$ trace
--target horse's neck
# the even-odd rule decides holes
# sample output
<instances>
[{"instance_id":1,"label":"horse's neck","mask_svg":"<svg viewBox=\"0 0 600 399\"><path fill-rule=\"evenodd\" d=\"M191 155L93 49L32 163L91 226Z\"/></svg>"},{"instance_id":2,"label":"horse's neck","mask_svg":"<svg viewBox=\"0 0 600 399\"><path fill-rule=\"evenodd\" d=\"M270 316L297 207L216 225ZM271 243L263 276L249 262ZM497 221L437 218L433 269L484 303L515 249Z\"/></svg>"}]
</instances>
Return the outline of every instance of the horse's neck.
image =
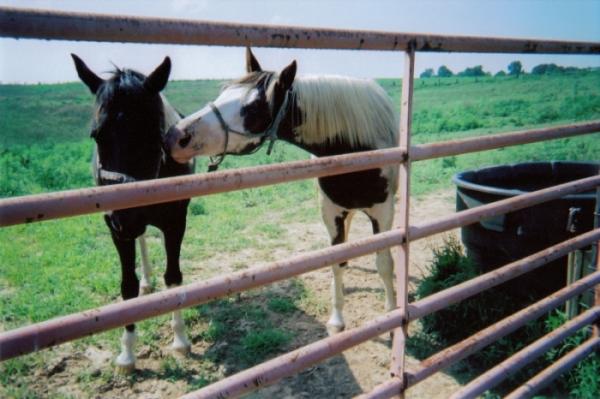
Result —
<instances>
[{"instance_id":1,"label":"horse's neck","mask_svg":"<svg viewBox=\"0 0 600 399\"><path fill-rule=\"evenodd\" d=\"M358 147L343 143L315 143L307 144L292 138L287 138L281 137L281 139L302 149L318 157L339 155L356 152L371 150L375 148L370 148L362 146L358 146Z\"/></svg>"},{"instance_id":2,"label":"horse's neck","mask_svg":"<svg viewBox=\"0 0 600 399\"><path fill-rule=\"evenodd\" d=\"M306 143L297 135L297 131L292 128L291 116L288 116L285 120L278 138L298 147L318 157L338 155L376 149L369 147L360 145L358 146L353 146L348 143L326 141L322 143Z\"/></svg>"}]
</instances>

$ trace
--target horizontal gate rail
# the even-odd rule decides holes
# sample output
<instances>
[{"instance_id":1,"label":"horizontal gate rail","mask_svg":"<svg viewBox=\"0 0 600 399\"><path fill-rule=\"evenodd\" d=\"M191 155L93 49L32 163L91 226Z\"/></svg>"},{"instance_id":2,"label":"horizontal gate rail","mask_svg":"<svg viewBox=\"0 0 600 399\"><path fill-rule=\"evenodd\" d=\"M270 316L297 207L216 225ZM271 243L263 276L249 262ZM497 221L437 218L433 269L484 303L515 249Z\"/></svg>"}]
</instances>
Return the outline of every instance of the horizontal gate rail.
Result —
<instances>
[{"instance_id":1,"label":"horizontal gate rail","mask_svg":"<svg viewBox=\"0 0 600 399\"><path fill-rule=\"evenodd\" d=\"M201 282L194 283L122 302L58 318L13 330L0 334L0 360L11 358L89 335L98 332L122 326L161 314L206 302L227 295L270 283L397 245L406 240L403 230L394 229L370 237L311 252L283 261L274 262L265 266L238 272L228 276L217 277ZM600 185L600 175L574 181L463 211L440 219L427 225L418 226L412 238L416 239L426 237L419 232L426 231L438 232L476 222L480 220L580 191L584 191Z\"/></svg>"},{"instance_id":2,"label":"horizontal gate rail","mask_svg":"<svg viewBox=\"0 0 600 399\"><path fill-rule=\"evenodd\" d=\"M570 252L589 245L600 239L600 228L598 228L545 249L484 274L431 295L413 303L409 306L408 317L410 322L416 320L496 286L535 269L566 255Z\"/></svg>"},{"instance_id":3,"label":"horizontal gate rail","mask_svg":"<svg viewBox=\"0 0 600 399\"><path fill-rule=\"evenodd\" d=\"M559 376L570 369L581 360L587 356L592 352L600 348L600 337L595 337L588 340L564 356L520 387L504 398L507 399L523 399L532 397L537 392L542 389Z\"/></svg>"},{"instance_id":4,"label":"horizontal gate rail","mask_svg":"<svg viewBox=\"0 0 600 399\"><path fill-rule=\"evenodd\" d=\"M410 240L413 241L446 231L464 226L479 221L483 219L510 212L555 199L557 199L572 193L591 190L600 184L600 175L577 180L524 194L498 201L482 206L472 208L436 219L434 222L412 225L409 231Z\"/></svg>"},{"instance_id":5,"label":"horizontal gate rail","mask_svg":"<svg viewBox=\"0 0 600 399\"><path fill-rule=\"evenodd\" d=\"M404 318L402 310L397 309L371 320L363 325L320 340L293 351L270 360L231 376L197 391L189 393L181 398L190 399L236 397L240 395L274 383L283 378L289 376L348 349L402 325Z\"/></svg>"},{"instance_id":6,"label":"horizontal gate rail","mask_svg":"<svg viewBox=\"0 0 600 399\"><path fill-rule=\"evenodd\" d=\"M366 238L314 251L285 260L273 262L267 265L233 273L143 296L85 311L0 333L0 360L4 360L93 334L129 324L175 310L185 308L207 302L218 298L292 277L301 274L397 245L405 238L401 230L393 230Z\"/></svg>"},{"instance_id":7,"label":"horizontal gate rail","mask_svg":"<svg viewBox=\"0 0 600 399\"><path fill-rule=\"evenodd\" d=\"M410 47L417 51L430 52L531 53L560 54L600 54L600 44L595 42L520 39L386 32L247 24L239 24L173 19L133 17L40 10L30 10L0 7L0 36L9 37L64 40L181 44L236 46L250 46L325 49L403 51Z\"/></svg>"},{"instance_id":8,"label":"horizontal gate rail","mask_svg":"<svg viewBox=\"0 0 600 399\"><path fill-rule=\"evenodd\" d=\"M418 367L407 372L407 387L402 387L401 379L393 378L377 386L369 393L361 396L361 398L387 398L397 395L401 390L412 386L422 381L437 372L467 357L500 338L514 331L528 322L555 308L570 298L576 296L600 283L600 271L593 273L522 310L492 325L464 340L422 361Z\"/></svg>"},{"instance_id":9,"label":"horizontal gate rail","mask_svg":"<svg viewBox=\"0 0 600 399\"><path fill-rule=\"evenodd\" d=\"M196 196L213 194L310 178L344 173L400 163L406 159L406 152L396 148L380 150L251 167L237 170L230 170L106 186L0 199L0 226L6 226L104 211L128 208L190 198Z\"/></svg>"},{"instance_id":10,"label":"horizontal gate rail","mask_svg":"<svg viewBox=\"0 0 600 399\"><path fill-rule=\"evenodd\" d=\"M458 399L475 398L487 390L495 386L526 365L530 363L558 344L566 338L572 335L582 328L591 324L600 319L600 305L592 308L547 334L521 350L470 382L452 395L449 399Z\"/></svg>"},{"instance_id":11,"label":"horizontal gate rail","mask_svg":"<svg viewBox=\"0 0 600 399\"><path fill-rule=\"evenodd\" d=\"M272 184L350 172L399 163L405 161L407 157L406 152L398 148L386 149L297 161L232 170L117 185L70 190L45 194L30 195L0 199L0 227L99 212L153 204L204 195L220 193ZM467 151L483 150L544 140L600 132L600 120L586 123L487 136L456 141L449 141L411 147L410 154L412 160L422 160L455 154L462 145ZM481 139L485 140L483 145L474 144Z\"/></svg>"},{"instance_id":12,"label":"horizontal gate rail","mask_svg":"<svg viewBox=\"0 0 600 399\"><path fill-rule=\"evenodd\" d=\"M392 376L391 378L375 387L369 392L359 395L354 399L385 399L393 397L397 397L402 387L402 380L396 376Z\"/></svg>"},{"instance_id":13,"label":"horizontal gate rail","mask_svg":"<svg viewBox=\"0 0 600 399\"><path fill-rule=\"evenodd\" d=\"M424 312L413 314L413 309L421 309L420 303L427 303L429 297L409 305L409 314L405 316L399 308L372 320L360 327L345 331L335 336L323 339L305 347L281 356L224 379L198 391L186 395L185 399L198 398L227 397L235 397L242 394L274 383L278 380L291 375L327 358L340 353L344 350L401 326L404 320L411 321L423 316ZM492 272L487 273L474 280L490 282L474 290L464 283L458 286L449 288L438 293L443 297L447 306L451 305L533 269L533 261L537 261L536 267L560 257L575 249L588 245L600 238L600 229L596 229L525 258L521 261L514 262ZM461 290L466 293L459 295L453 294ZM594 317L600 316L600 308L598 308L599 313L594 313ZM394 379L394 384L401 383L399 379ZM524 264L528 269L518 268ZM383 391L387 392L387 388L383 387ZM448 292L453 295L443 295ZM344 336L338 340L338 335Z\"/></svg>"},{"instance_id":14,"label":"horizontal gate rail","mask_svg":"<svg viewBox=\"0 0 600 399\"><path fill-rule=\"evenodd\" d=\"M600 283L600 271L591 274L514 314L492 325L464 340L422 361L417 368L408 372L408 385L412 386L433 374L465 358L486 346L507 335L529 322L556 308L570 298L580 294Z\"/></svg>"},{"instance_id":15,"label":"horizontal gate rail","mask_svg":"<svg viewBox=\"0 0 600 399\"><path fill-rule=\"evenodd\" d=\"M459 36L224 23L175 19L147 18L0 7L0 37L117 42L365 50L444 52L580 54L600 54L600 43L592 42ZM600 119L582 123L410 146L241 169L110 186L0 199L0 226L4 226L153 204L309 178L346 173L400 163L429 159L596 132L600 131ZM387 248L404 244L427 236L574 193L600 187L600 175L506 199L444 217L430 223L404 226L363 239L311 252L285 260L192 284L0 333L0 361L172 311L192 306L234 293L261 286ZM591 231L476 278L375 318L361 326L318 341L254 367L186 396L192 398L238 395L274 382L358 344L539 267L573 250L599 241L600 229ZM600 284L599 270L594 273L421 362L417 368L382 384L365 397L390 397L511 332L570 298ZM456 393L457 397L472 396L500 381L507 369L520 367L579 328L598 320L600 308L598 302L591 310L547 335L483 375ZM520 397L532 394L600 345L600 338L595 336L515 391L509 397ZM410 109L411 101L409 96L404 107ZM406 282L400 279L397 289ZM412 72L407 80L412 84Z\"/></svg>"},{"instance_id":16,"label":"horizontal gate rail","mask_svg":"<svg viewBox=\"0 0 600 399\"><path fill-rule=\"evenodd\" d=\"M411 147L410 154L411 161L417 161L448 156L465 154L468 153L536 142L554 139L571 137L578 135L600 132L600 120L596 120L569 125L527 130L507 133L503 133L449 141L438 142L429 144L417 145Z\"/></svg>"}]
</instances>

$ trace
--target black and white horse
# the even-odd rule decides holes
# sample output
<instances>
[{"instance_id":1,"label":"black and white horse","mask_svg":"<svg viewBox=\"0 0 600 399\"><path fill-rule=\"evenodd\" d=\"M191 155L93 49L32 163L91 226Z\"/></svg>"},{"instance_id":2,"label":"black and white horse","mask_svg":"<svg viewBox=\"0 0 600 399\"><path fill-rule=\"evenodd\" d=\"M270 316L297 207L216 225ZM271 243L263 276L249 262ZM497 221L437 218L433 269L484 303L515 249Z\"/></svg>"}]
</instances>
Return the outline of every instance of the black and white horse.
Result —
<instances>
[{"instance_id":1,"label":"black and white horse","mask_svg":"<svg viewBox=\"0 0 600 399\"><path fill-rule=\"evenodd\" d=\"M78 75L96 97L94 117L92 123L91 136L96 142L93 165L94 177L98 185L118 184L193 173L193 163L178 163L162 150L163 137L170 126L178 122L181 117L160 93L167 83L171 67L169 57L147 77L140 73L129 69L116 69L108 80L104 80L91 71L79 57L72 55ZM167 263L164 281L168 287L180 285L182 281L179 260L181 245L186 225L186 216L189 199L161 204L107 212L104 217L120 259L122 272L121 293L124 300L136 297L142 288L142 294L148 286L148 269L145 242L141 240L143 271L141 288L135 271L135 240L143 235L148 225L156 226L163 232ZM121 340L121 352L116 359L117 366L123 370L132 370L135 366L135 357L133 348L135 341L135 324L127 325ZM174 311L171 325L175 335L172 347L175 351L187 353L191 346L185 335L184 324L180 311Z\"/></svg>"},{"instance_id":2,"label":"black and white horse","mask_svg":"<svg viewBox=\"0 0 600 399\"><path fill-rule=\"evenodd\" d=\"M305 150L318 157L393 147L398 145L398 119L389 96L374 81L334 76L296 77L296 61L278 73L263 71L251 51L247 48L246 55L247 75L225 87L217 99L199 111L181 120L168 131L166 143L172 157L179 162L187 162L193 157L199 155L223 157L227 154L246 154L254 151L267 141L284 140ZM370 219L374 234L392 228L398 166L374 169L318 179L322 201L322 216L334 245L345 241L352 217L358 211L364 212ZM328 325L330 332L337 332L345 328L342 312L343 304L343 287L342 276L344 263L333 267L332 299L333 306ZM389 250L377 252L376 263L386 294L386 309L395 308L395 296L393 288L393 261Z\"/></svg>"}]
</instances>

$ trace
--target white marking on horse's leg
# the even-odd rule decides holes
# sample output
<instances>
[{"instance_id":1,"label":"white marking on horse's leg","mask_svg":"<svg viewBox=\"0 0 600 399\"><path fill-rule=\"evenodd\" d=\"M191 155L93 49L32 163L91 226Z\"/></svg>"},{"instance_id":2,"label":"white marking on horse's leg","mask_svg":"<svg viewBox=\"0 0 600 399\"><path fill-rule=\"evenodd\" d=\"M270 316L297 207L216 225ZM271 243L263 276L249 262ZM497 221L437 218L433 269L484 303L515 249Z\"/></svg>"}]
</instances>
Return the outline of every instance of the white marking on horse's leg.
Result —
<instances>
[{"instance_id":1,"label":"white marking on horse's leg","mask_svg":"<svg viewBox=\"0 0 600 399\"><path fill-rule=\"evenodd\" d=\"M344 296L343 287L343 268L338 265L332 266L333 277L331 286L332 306L331 315L327 323L329 333L332 334L342 331L345 327L345 323L343 317Z\"/></svg>"},{"instance_id":2,"label":"white marking on horse's leg","mask_svg":"<svg viewBox=\"0 0 600 399\"><path fill-rule=\"evenodd\" d=\"M133 371L135 368L135 363L136 359L134 353L134 346L137 338L135 331L131 332L125 330L121 338L121 352L118 356L115 361L118 371L127 373Z\"/></svg>"},{"instance_id":3,"label":"white marking on horse's leg","mask_svg":"<svg viewBox=\"0 0 600 399\"><path fill-rule=\"evenodd\" d=\"M139 294L144 295L150 293L152 290L150 279L150 274L151 270L146 240L144 234L137 239L140 248L141 256L141 269L140 290Z\"/></svg>"},{"instance_id":4,"label":"white marking on horse's leg","mask_svg":"<svg viewBox=\"0 0 600 399\"><path fill-rule=\"evenodd\" d=\"M393 261L390 249L376 252L376 264L378 272L382 280L386 298L386 303L385 307L386 311L390 311L396 307L396 299L393 282ZM391 229L393 221L394 212L393 197L390 195L384 203L375 205L375 206L365 211L372 221L374 233L387 231Z\"/></svg>"},{"instance_id":5,"label":"white marking on horse's leg","mask_svg":"<svg viewBox=\"0 0 600 399\"><path fill-rule=\"evenodd\" d=\"M393 262L390 250L379 251L376 255L376 264L378 272L382 280L386 297L386 303L385 307L386 311L393 310L396 306L396 298L393 283Z\"/></svg>"},{"instance_id":6,"label":"white marking on horse's leg","mask_svg":"<svg viewBox=\"0 0 600 399\"><path fill-rule=\"evenodd\" d=\"M349 225L350 212L336 205L322 192L322 202L321 207L323 219L329 233L333 245L344 242L346 238ZM331 288L332 304L331 315L327 323L328 333L333 334L344 330L345 326L343 315L344 298L343 285L343 268L339 265L334 265L332 268L333 275Z\"/></svg>"},{"instance_id":7,"label":"white marking on horse's leg","mask_svg":"<svg viewBox=\"0 0 600 399\"><path fill-rule=\"evenodd\" d=\"M186 336L185 329L185 323L183 319L181 314L181 310L177 310L173 312L172 317L171 325L173 329L174 335L174 339L172 344L171 349L177 353L183 354L185 355L189 353L191 349L191 344Z\"/></svg>"},{"instance_id":8,"label":"white marking on horse's leg","mask_svg":"<svg viewBox=\"0 0 600 399\"><path fill-rule=\"evenodd\" d=\"M171 348L174 352L185 355L189 353L191 349L191 344L186 335L185 330L185 323L182 314L182 310L175 310L172 314L171 326L174 334L174 338L172 343ZM168 287L171 288L178 286L176 285L172 285Z\"/></svg>"}]
</instances>

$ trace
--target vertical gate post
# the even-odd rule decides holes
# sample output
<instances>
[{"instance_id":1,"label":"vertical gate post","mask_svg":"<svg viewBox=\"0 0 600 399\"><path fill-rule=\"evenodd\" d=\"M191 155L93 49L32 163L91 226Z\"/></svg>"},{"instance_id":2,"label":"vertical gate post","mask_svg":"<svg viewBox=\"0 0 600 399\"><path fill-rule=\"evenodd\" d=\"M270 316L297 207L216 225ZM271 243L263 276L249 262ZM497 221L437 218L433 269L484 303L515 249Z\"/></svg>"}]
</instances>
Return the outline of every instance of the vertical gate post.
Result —
<instances>
[{"instance_id":1,"label":"vertical gate post","mask_svg":"<svg viewBox=\"0 0 600 399\"><path fill-rule=\"evenodd\" d=\"M594 214L594 228L600 227L600 186L598 186L596 190L596 200ZM600 241L595 243L595 255L596 271L600 271ZM594 290L594 297L593 306L600 306L600 285L597 285ZM597 320L594 326L593 332L593 336L600 339L600 320Z\"/></svg>"},{"instance_id":2,"label":"vertical gate post","mask_svg":"<svg viewBox=\"0 0 600 399\"><path fill-rule=\"evenodd\" d=\"M397 226L400 229L405 231L405 240L394 253L395 275L397 298L397 307L404 311L405 320L408 320L408 278L409 256L409 222L410 176L410 142L412 111L413 83L415 53L413 45L408 47L405 53L404 72L402 82L402 93L401 102L399 147L405 150L406 160L399 167L397 198L400 203ZM406 385L405 370L405 352L407 333L407 322L403 322L403 326L394 330L392 350L391 375L401 379L402 385L400 397L404 397L404 389Z\"/></svg>"}]
</instances>

